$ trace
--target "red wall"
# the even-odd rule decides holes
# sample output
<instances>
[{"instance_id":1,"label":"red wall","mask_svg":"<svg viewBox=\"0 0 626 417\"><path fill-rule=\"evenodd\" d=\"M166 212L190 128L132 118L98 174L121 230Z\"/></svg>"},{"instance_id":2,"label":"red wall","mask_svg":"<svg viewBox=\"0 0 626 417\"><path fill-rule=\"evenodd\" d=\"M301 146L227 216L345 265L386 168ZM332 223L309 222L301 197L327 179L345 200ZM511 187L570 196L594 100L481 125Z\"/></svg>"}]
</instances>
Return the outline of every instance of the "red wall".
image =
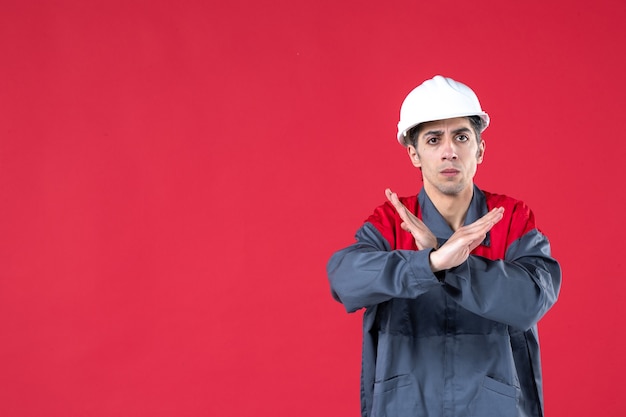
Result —
<instances>
[{"instance_id":1,"label":"red wall","mask_svg":"<svg viewBox=\"0 0 626 417\"><path fill-rule=\"evenodd\" d=\"M493 123L485 133L487 152L476 179L482 188L519 197L531 205L565 272L560 302L540 323L548 416L621 416L625 359L624 269L623 158L625 149L622 131L626 85L624 51L626 6L623 0L510 2L506 1L222 1L26 1L0 1L0 415L17 417L202 416L357 416L359 411L360 313L348 316L330 296L324 268L330 253L350 243L364 218L383 200L386 186L404 194L417 193L421 179L394 138L399 106L406 93L423 80L439 73L464 81L477 92Z\"/></svg>"}]
</instances>

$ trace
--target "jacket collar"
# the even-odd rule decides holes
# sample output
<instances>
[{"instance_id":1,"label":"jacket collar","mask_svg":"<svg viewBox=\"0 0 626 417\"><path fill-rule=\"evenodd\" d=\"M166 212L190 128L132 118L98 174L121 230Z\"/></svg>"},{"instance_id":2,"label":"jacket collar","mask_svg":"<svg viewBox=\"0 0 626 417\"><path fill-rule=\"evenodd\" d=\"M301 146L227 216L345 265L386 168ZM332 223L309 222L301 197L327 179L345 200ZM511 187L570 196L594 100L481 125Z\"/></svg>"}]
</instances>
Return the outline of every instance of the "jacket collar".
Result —
<instances>
[{"instance_id":1,"label":"jacket collar","mask_svg":"<svg viewBox=\"0 0 626 417\"><path fill-rule=\"evenodd\" d=\"M418 195L418 204L422 221L427 225L433 234L435 234L440 245L446 242L454 232L438 211L422 187ZM464 225L470 224L487 214L488 210L485 194L474 184L473 195L465 219ZM489 231L481 244L485 246L490 246L490 234Z\"/></svg>"}]
</instances>

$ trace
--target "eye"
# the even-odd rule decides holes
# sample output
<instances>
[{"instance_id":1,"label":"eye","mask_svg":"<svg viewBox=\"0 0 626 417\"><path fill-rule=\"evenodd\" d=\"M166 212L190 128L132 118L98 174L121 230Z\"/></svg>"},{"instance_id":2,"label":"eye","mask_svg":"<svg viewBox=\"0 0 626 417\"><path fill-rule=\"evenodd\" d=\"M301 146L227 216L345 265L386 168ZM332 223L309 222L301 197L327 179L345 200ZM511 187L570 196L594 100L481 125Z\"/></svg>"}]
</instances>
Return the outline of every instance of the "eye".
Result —
<instances>
[{"instance_id":1,"label":"eye","mask_svg":"<svg viewBox=\"0 0 626 417\"><path fill-rule=\"evenodd\" d=\"M439 137L435 136L431 136L431 137L426 138L426 143L429 144L437 144L439 141Z\"/></svg>"},{"instance_id":2,"label":"eye","mask_svg":"<svg viewBox=\"0 0 626 417\"><path fill-rule=\"evenodd\" d=\"M463 134L456 136L456 140L460 142L466 142L470 139L469 138L467 135Z\"/></svg>"}]
</instances>

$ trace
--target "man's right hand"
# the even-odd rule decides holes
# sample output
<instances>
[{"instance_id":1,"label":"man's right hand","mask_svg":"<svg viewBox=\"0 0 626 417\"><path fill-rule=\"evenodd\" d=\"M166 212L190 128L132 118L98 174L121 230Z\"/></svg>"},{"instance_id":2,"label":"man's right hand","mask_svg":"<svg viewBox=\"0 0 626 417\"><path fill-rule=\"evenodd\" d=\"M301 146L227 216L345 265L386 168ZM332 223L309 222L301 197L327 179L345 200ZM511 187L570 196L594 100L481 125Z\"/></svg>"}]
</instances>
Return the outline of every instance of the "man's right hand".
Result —
<instances>
[{"instance_id":1,"label":"man's right hand","mask_svg":"<svg viewBox=\"0 0 626 417\"><path fill-rule=\"evenodd\" d=\"M416 245L419 250L434 248L436 249L438 244L436 237L425 224L403 205L400 201L396 193L392 192L390 189L386 189L385 192L387 198L395 208L403 222L401 226L402 229L412 234L415 240Z\"/></svg>"}]
</instances>

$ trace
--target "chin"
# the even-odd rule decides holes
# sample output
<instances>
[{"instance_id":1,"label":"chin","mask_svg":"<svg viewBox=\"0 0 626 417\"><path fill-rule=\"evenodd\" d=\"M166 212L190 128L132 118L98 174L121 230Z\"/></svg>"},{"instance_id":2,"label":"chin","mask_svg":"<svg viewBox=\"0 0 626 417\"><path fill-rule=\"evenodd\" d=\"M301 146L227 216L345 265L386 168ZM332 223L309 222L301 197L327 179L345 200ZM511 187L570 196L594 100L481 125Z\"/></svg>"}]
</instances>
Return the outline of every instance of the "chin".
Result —
<instances>
[{"instance_id":1,"label":"chin","mask_svg":"<svg viewBox=\"0 0 626 417\"><path fill-rule=\"evenodd\" d=\"M438 187L438 190L443 194L449 196L455 196L461 194L467 187L464 185L457 184L459 185L442 186Z\"/></svg>"}]
</instances>

